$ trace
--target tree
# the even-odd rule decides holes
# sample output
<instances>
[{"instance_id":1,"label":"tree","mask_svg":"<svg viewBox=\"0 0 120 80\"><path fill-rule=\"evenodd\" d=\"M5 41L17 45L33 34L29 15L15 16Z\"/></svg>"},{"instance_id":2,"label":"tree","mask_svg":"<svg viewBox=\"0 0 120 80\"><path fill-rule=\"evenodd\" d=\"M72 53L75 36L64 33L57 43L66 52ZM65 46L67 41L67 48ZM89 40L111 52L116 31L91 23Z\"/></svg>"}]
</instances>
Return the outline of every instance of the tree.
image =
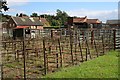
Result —
<instances>
[{"instance_id":1,"label":"tree","mask_svg":"<svg viewBox=\"0 0 120 80\"><path fill-rule=\"evenodd\" d=\"M67 20L68 14L64 11L62 11L58 9L57 10L56 16L57 18L60 22L59 21L60 25L60 26L64 25L64 24Z\"/></svg>"},{"instance_id":2,"label":"tree","mask_svg":"<svg viewBox=\"0 0 120 80\"><path fill-rule=\"evenodd\" d=\"M0 12L2 12L2 8L5 12L6 11L10 8L7 7L7 2L5 0L1 0L0 3Z\"/></svg>"},{"instance_id":3,"label":"tree","mask_svg":"<svg viewBox=\"0 0 120 80\"><path fill-rule=\"evenodd\" d=\"M58 9L56 11L56 16L54 15L50 15L44 14L44 16L50 24L52 26L63 26L67 21L67 17L69 17L67 13L64 11L62 11ZM40 16L42 16L41 14Z\"/></svg>"},{"instance_id":4,"label":"tree","mask_svg":"<svg viewBox=\"0 0 120 80\"><path fill-rule=\"evenodd\" d=\"M19 16L17 12L16 16Z\"/></svg>"},{"instance_id":5,"label":"tree","mask_svg":"<svg viewBox=\"0 0 120 80\"><path fill-rule=\"evenodd\" d=\"M20 13L19 17L24 17L22 16L28 17L28 15L21 13Z\"/></svg>"},{"instance_id":6,"label":"tree","mask_svg":"<svg viewBox=\"0 0 120 80\"><path fill-rule=\"evenodd\" d=\"M29 16L33 17L38 17L38 14L36 13L31 13L33 14Z\"/></svg>"}]
</instances>

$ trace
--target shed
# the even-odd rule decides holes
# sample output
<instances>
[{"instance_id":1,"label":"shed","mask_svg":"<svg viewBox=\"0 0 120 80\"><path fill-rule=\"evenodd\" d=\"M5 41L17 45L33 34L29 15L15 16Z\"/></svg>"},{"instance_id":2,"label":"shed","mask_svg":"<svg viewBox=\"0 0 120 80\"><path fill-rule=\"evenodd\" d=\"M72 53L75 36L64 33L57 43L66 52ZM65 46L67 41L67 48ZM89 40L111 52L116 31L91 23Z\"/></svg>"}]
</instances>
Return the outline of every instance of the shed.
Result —
<instances>
[{"instance_id":1,"label":"shed","mask_svg":"<svg viewBox=\"0 0 120 80\"><path fill-rule=\"evenodd\" d=\"M26 33L27 34L31 35L33 31L37 30L38 29L43 29L43 25L42 27L43 24L39 21L40 20L35 18L29 17L14 17L12 16L10 20L8 22L7 28L9 32L7 32L13 35L13 38L18 37L23 37L23 29L25 29Z\"/></svg>"}]
</instances>

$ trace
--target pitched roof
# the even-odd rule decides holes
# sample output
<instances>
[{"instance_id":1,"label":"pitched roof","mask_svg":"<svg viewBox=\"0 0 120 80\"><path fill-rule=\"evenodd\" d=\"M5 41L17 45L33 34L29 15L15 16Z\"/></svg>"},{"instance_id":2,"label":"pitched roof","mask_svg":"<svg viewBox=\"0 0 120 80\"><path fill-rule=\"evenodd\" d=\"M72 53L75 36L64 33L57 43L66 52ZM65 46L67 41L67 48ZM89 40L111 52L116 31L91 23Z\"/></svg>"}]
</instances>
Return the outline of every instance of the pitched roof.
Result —
<instances>
[{"instance_id":1,"label":"pitched roof","mask_svg":"<svg viewBox=\"0 0 120 80\"><path fill-rule=\"evenodd\" d=\"M83 17L77 18L73 18L73 22L76 23L81 23L86 22L87 18L87 16Z\"/></svg>"},{"instance_id":2,"label":"pitched roof","mask_svg":"<svg viewBox=\"0 0 120 80\"><path fill-rule=\"evenodd\" d=\"M46 27L50 26L50 24L46 19L46 18L37 17L33 17L33 18L38 19L39 19L39 21L44 25L42 26Z\"/></svg>"},{"instance_id":3,"label":"pitched roof","mask_svg":"<svg viewBox=\"0 0 120 80\"><path fill-rule=\"evenodd\" d=\"M43 24L43 26L50 26L49 22L44 18L40 18L40 20Z\"/></svg>"},{"instance_id":4,"label":"pitched roof","mask_svg":"<svg viewBox=\"0 0 120 80\"><path fill-rule=\"evenodd\" d=\"M120 24L120 20L107 20L107 22L105 23L110 24Z\"/></svg>"},{"instance_id":5,"label":"pitched roof","mask_svg":"<svg viewBox=\"0 0 120 80\"><path fill-rule=\"evenodd\" d=\"M87 21L85 22L90 23L100 23L102 22L97 19L87 19Z\"/></svg>"},{"instance_id":6,"label":"pitched roof","mask_svg":"<svg viewBox=\"0 0 120 80\"><path fill-rule=\"evenodd\" d=\"M29 17L24 17L26 18L20 17L11 17L18 27L19 26L41 26L43 24L39 21L40 20L35 18Z\"/></svg>"}]
</instances>

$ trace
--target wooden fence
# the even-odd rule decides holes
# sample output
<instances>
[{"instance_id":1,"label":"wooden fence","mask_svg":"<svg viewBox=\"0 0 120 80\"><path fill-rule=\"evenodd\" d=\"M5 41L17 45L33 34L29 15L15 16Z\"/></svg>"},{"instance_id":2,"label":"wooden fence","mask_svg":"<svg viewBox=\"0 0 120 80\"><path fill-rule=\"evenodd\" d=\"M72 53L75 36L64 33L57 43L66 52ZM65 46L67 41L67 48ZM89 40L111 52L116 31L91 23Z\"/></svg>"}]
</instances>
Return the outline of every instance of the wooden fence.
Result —
<instances>
[{"instance_id":1,"label":"wooden fence","mask_svg":"<svg viewBox=\"0 0 120 80\"><path fill-rule=\"evenodd\" d=\"M27 78L31 78L42 77L40 76L45 75L48 73L56 71L63 67L71 66L74 65L78 65L83 62L106 54L106 52L111 50L114 49L120 49L120 41L120 35L119 30L87 30L71 29L66 30L57 30L53 35L52 31L48 31L47 35L43 35L43 33L40 34L36 36L38 38L28 39L25 38L21 40L12 40L2 41L3 48L1 52L2 52L3 64L2 74L2 78L16 78L16 76L18 76L25 79ZM13 69L15 74L11 75L13 71ZM42 34L42 38L41 35L41 34ZM59 35L58 33L59 31ZM6 73L7 71L7 75Z\"/></svg>"}]
</instances>

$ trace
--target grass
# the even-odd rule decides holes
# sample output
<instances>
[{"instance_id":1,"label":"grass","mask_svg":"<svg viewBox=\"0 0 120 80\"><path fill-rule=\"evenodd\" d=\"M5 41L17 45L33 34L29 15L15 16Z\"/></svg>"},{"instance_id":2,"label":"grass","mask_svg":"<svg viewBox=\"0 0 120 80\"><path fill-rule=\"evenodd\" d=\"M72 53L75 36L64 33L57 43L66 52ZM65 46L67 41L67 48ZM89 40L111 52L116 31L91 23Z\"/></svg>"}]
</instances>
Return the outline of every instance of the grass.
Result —
<instances>
[{"instance_id":1,"label":"grass","mask_svg":"<svg viewBox=\"0 0 120 80\"><path fill-rule=\"evenodd\" d=\"M106 54L107 55L101 56L92 60L88 61L85 62L80 65L66 68L63 68L59 71L54 73L48 74L45 76L42 77L45 78L118 78L118 51L111 51Z\"/></svg>"}]
</instances>

